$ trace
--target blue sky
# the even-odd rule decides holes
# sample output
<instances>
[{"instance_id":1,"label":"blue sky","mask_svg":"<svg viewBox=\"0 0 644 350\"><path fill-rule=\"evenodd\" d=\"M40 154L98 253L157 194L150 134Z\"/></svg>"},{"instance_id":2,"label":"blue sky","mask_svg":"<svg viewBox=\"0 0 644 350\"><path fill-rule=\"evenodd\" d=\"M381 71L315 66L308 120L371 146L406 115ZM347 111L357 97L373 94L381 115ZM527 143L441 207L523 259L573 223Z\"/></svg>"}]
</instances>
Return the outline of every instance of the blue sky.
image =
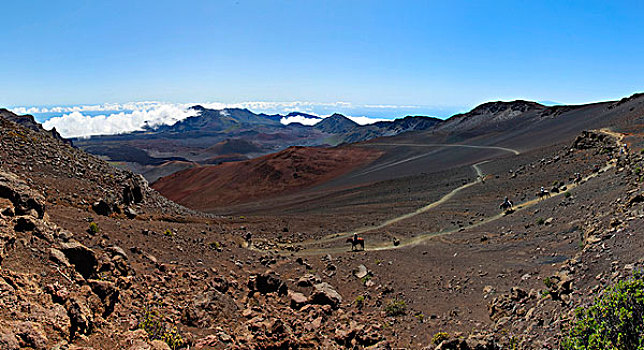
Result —
<instances>
[{"instance_id":1,"label":"blue sky","mask_svg":"<svg viewBox=\"0 0 644 350\"><path fill-rule=\"evenodd\" d=\"M160 101L179 103L205 101L231 103L254 101L305 101L315 103L347 102L355 106L375 105L414 106L413 112L438 115L468 109L484 101L519 98L574 103L620 98L644 89L644 26L641 18L644 8L642 1L333 1L279 0L267 1L229 0L209 1L27 1L3 1L0 5L3 21L0 33L0 107L91 104L111 102ZM386 109L387 114L406 114L402 110Z\"/></svg>"}]
</instances>

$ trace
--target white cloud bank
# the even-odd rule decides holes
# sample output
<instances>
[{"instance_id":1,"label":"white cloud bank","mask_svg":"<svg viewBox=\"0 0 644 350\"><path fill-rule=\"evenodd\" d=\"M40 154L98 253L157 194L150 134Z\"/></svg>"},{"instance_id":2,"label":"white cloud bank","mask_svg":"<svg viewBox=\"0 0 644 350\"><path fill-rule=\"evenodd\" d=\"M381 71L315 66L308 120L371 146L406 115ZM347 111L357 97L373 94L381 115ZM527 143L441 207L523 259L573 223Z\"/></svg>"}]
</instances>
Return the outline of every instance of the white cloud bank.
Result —
<instances>
[{"instance_id":1,"label":"white cloud bank","mask_svg":"<svg viewBox=\"0 0 644 350\"><path fill-rule=\"evenodd\" d=\"M240 108L246 108L256 113L279 114L286 114L295 111L316 115L321 111L331 113L341 109L355 109L365 106L356 106L346 102L321 103L300 101L282 102L246 102L229 104L216 102L198 103L169 103L150 101L143 102L117 103L110 103L91 105L40 107L16 107L11 109L18 114L29 114L50 116L54 114L62 114L50 118L42 124L47 129L55 128L64 137L86 137L94 135L104 135L124 133L143 130L144 126L172 125L179 121L197 114L190 107L198 104L211 109ZM307 125L314 125L322 119L308 118L301 116L292 116L287 118L282 118L281 123L286 125L295 122ZM369 124L388 119L359 116L346 116L361 125ZM329 117L322 113L321 118ZM396 107L387 105L387 109Z\"/></svg>"},{"instance_id":2,"label":"white cloud bank","mask_svg":"<svg viewBox=\"0 0 644 350\"><path fill-rule=\"evenodd\" d=\"M150 126L167 125L173 125L178 121L197 114L185 106L170 104L153 104L141 106L141 105L130 106L136 108L127 112L122 112L105 115L93 115L83 114L80 110L89 111L85 109L74 110L70 113L57 117L51 118L43 123L43 127L46 129L56 128L59 133L64 137L85 137L93 135L103 135L124 133L142 130L146 123Z\"/></svg>"}]
</instances>

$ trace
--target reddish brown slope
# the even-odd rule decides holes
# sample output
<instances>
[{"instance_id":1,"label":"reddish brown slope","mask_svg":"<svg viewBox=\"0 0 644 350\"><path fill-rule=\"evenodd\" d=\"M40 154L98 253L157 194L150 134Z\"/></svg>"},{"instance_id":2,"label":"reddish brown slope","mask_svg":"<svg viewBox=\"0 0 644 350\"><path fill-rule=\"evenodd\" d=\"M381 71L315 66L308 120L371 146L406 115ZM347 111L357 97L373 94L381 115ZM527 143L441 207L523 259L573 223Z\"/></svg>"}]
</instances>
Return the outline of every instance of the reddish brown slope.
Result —
<instances>
[{"instance_id":1,"label":"reddish brown slope","mask_svg":"<svg viewBox=\"0 0 644 350\"><path fill-rule=\"evenodd\" d=\"M160 179L153 184L153 188L172 200L195 209L206 210L229 204L246 202L278 193L282 194L318 184L348 172L353 169L377 159L382 153L378 151L348 147L334 148L321 148L291 147L283 151L247 161L227 163L215 166L199 167L182 171Z\"/></svg>"}]
</instances>

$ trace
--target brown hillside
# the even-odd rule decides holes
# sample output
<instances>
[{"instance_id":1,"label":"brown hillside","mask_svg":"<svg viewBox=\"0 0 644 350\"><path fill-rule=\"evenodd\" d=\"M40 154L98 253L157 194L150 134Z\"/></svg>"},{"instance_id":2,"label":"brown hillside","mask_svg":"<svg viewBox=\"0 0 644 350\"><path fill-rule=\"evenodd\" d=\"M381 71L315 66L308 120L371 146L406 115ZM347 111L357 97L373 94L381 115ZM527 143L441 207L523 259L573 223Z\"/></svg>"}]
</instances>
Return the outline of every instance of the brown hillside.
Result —
<instances>
[{"instance_id":1,"label":"brown hillside","mask_svg":"<svg viewBox=\"0 0 644 350\"><path fill-rule=\"evenodd\" d=\"M233 203L241 203L279 193L282 194L297 189L313 186L338 176L376 159L382 154L378 151L345 147L341 148L319 148L291 147L283 151L251 160L196 168L182 171L160 179L153 184L154 188L168 198L184 205L202 210Z\"/></svg>"}]
</instances>

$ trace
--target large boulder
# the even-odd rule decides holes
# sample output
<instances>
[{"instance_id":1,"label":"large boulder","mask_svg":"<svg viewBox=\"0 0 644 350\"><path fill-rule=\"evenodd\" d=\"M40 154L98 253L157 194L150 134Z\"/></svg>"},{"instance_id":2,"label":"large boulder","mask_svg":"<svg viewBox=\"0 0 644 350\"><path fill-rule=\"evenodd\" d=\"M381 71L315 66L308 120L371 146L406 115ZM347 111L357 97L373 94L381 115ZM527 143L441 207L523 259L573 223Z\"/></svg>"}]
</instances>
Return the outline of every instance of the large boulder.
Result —
<instances>
[{"instance_id":1,"label":"large boulder","mask_svg":"<svg viewBox=\"0 0 644 350\"><path fill-rule=\"evenodd\" d=\"M289 291L288 293L290 300L290 304L291 308L295 309L299 309L306 305L308 301L307 297L303 294L298 292Z\"/></svg>"},{"instance_id":2,"label":"large boulder","mask_svg":"<svg viewBox=\"0 0 644 350\"><path fill-rule=\"evenodd\" d=\"M10 200L13 204L15 215L32 215L42 219L45 212L45 199L41 194L34 191L22 180L12 173L4 172L0 172L0 198L5 198Z\"/></svg>"},{"instance_id":3,"label":"large boulder","mask_svg":"<svg viewBox=\"0 0 644 350\"><path fill-rule=\"evenodd\" d=\"M92 209L96 214L104 216L108 216L112 214L113 212L112 206L108 204L105 200L101 199L92 205Z\"/></svg>"},{"instance_id":4,"label":"large boulder","mask_svg":"<svg viewBox=\"0 0 644 350\"><path fill-rule=\"evenodd\" d=\"M6 329L0 328L0 349L11 350L16 350L20 349L20 345L16 336L14 333Z\"/></svg>"},{"instance_id":5,"label":"large boulder","mask_svg":"<svg viewBox=\"0 0 644 350\"><path fill-rule=\"evenodd\" d=\"M142 203L145 199L145 194L148 187L148 183L142 176L138 175L132 175L129 180L127 185L123 187L122 202L126 205L137 203Z\"/></svg>"},{"instance_id":6,"label":"large boulder","mask_svg":"<svg viewBox=\"0 0 644 350\"><path fill-rule=\"evenodd\" d=\"M82 298L75 296L68 299L65 305L70 321L70 339L74 339L77 335L87 335L92 332L94 324L94 318L92 313L86 302Z\"/></svg>"},{"instance_id":7,"label":"large boulder","mask_svg":"<svg viewBox=\"0 0 644 350\"><path fill-rule=\"evenodd\" d=\"M262 294L273 293L277 293L281 295L286 295L288 290L286 285L277 274L271 271L268 271L263 274L257 275L250 275L248 283L248 287L251 292L255 292L256 291Z\"/></svg>"},{"instance_id":8,"label":"large boulder","mask_svg":"<svg viewBox=\"0 0 644 350\"><path fill-rule=\"evenodd\" d=\"M107 317L109 315L114 311L115 306L119 299L120 291L116 284L112 282L108 281L100 280L88 280L89 284L93 292L100 298L103 303L104 307L103 317Z\"/></svg>"},{"instance_id":9,"label":"large boulder","mask_svg":"<svg viewBox=\"0 0 644 350\"><path fill-rule=\"evenodd\" d=\"M98 260L94 252L89 248L76 241L72 241L68 243L62 243L60 249L65 255L70 263L74 265L77 272L81 274L86 280L92 277L97 273Z\"/></svg>"},{"instance_id":10,"label":"large boulder","mask_svg":"<svg viewBox=\"0 0 644 350\"><path fill-rule=\"evenodd\" d=\"M233 299L228 295L215 290L211 290L205 293L200 293L196 295L188 306L183 311L181 321L188 326L201 327L207 327L213 324L217 319L230 318L239 310Z\"/></svg>"},{"instance_id":11,"label":"large boulder","mask_svg":"<svg viewBox=\"0 0 644 350\"><path fill-rule=\"evenodd\" d=\"M311 304L324 305L329 305L334 308L338 308L342 301L342 297L332 286L325 282L313 285L315 290L311 296L310 295L309 301Z\"/></svg>"}]
</instances>

